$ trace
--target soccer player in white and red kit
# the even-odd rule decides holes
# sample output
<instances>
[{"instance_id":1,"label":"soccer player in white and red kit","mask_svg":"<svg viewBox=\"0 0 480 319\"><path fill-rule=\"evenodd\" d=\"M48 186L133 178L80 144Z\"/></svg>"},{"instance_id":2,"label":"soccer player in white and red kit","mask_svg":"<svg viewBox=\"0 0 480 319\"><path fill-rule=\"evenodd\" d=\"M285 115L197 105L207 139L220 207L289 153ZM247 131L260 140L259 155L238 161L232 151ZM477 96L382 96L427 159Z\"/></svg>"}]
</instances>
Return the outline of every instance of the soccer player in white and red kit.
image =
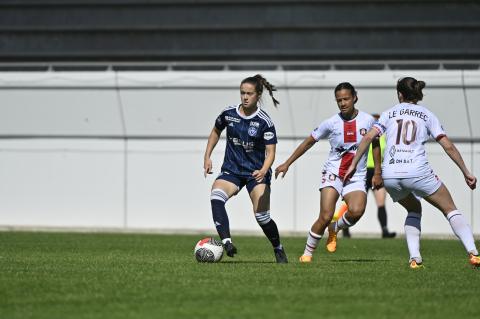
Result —
<instances>
[{"instance_id":1,"label":"soccer player in white and red kit","mask_svg":"<svg viewBox=\"0 0 480 319\"><path fill-rule=\"evenodd\" d=\"M477 178L470 173L457 149L447 136L437 117L425 107L417 104L423 97L422 91L426 83L407 76L397 82L397 94L400 103L384 112L371 130L364 137L346 175L346 181L351 176L355 177L355 169L358 163L362 163L362 156L366 151L371 140L382 134L386 134L386 142L382 173L384 185L394 202L398 202L406 209L408 214L405 223L405 233L410 256L409 263L411 269L423 268L420 252L420 240L422 208L419 198L423 198L441 211L447 219L456 235L462 242L468 254L469 262L474 266L480 266L480 261L472 232L465 218L456 207L449 191L434 173L428 162L424 145L430 137L434 138L442 147L463 173L466 183L471 189L475 189Z\"/></svg>"},{"instance_id":2,"label":"soccer player in white and red kit","mask_svg":"<svg viewBox=\"0 0 480 319\"><path fill-rule=\"evenodd\" d=\"M300 262L311 262L313 253L327 226L329 227L329 237L327 241L327 249L331 252L336 251L336 235L339 230L347 228L355 224L361 217L365 210L367 197L365 189L366 177L366 155L361 158L357 172L351 178L349 182L344 185L343 178L355 154L362 137L370 130L374 122L374 118L370 114L357 110L354 105L358 100L356 91L350 83L345 82L339 84L335 89L335 98L340 111L341 112L324 121L300 144L289 158L275 170L275 178L280 174L284 177L290 165L321 139L328 139L331 147L328 159L323 167L320 186L320 211L319 216L312 226L308 236L306 246L303 254L300 258ZM341 195L349 207L349 211L342 216L337 222L331 223L335 210L336 203ZM374 143L374 150L377 162L380 163L380 152L378 143Z\"/></svg>"}]
</instances>

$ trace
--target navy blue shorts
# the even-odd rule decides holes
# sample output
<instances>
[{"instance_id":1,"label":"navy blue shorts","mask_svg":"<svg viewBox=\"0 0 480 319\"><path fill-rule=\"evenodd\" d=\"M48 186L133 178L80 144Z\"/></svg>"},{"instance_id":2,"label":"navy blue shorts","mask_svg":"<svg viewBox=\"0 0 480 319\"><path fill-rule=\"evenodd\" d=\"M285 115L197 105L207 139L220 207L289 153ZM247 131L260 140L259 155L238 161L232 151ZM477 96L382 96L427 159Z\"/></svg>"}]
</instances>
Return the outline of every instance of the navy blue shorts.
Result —
<instances>
[{"instance_id":1,"label":"navy blue shorts","mask_svg":"<svg viewBox=\"0 0 480 319\"><path fill-rule=\"evenodd\" d=\"M271 184L271 174L267 173L264 178L261 182L257 182L255 178L252 176L247 176L249 177L234 174L229 172L224 171L220 173L216 179L219 179L228 181L236 185L237 186L239 191L246 185L246 187L249 193L253 190L254 187L260 184L264 184L269 185Z\"/></svg>"}]
</instances>

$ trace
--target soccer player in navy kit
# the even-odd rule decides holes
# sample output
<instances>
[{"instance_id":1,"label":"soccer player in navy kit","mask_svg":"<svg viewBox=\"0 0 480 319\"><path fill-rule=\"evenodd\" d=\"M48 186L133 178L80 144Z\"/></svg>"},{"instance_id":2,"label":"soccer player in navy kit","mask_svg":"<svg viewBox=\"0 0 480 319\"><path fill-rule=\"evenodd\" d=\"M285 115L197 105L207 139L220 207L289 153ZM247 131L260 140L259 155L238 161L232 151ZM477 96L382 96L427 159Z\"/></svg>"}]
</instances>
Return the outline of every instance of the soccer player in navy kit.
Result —
<instances>
[{"instance_id":1,"label":"soccer player in navy kit","mask_svg":"<svg viewBox=\"0 0 480 319\"><path fill-rule=\"evenodd\" d=\"M273 96L274 87L261 74L243 79L240 86L241 104L228 107L218 116L209 137L204 157L204 176L212 172L211 154L219 139L222 131L226 128L227 140L224 161L221 170L212 187L211 196L211 203L213 219L218 233L229 257L232 257L238 252L231 239L228 216L225 207L226 201L240 191L242 187L246 186L251 199L256 220L273 246L277 263L288 263L287 257L281 244L277 225L270 216L270 197L271 165L274 163L277 139L274 124L266 112L259 108L258 103L265 87L268 91L275 106L279 103Z\"/></svg>"}]
</instances>

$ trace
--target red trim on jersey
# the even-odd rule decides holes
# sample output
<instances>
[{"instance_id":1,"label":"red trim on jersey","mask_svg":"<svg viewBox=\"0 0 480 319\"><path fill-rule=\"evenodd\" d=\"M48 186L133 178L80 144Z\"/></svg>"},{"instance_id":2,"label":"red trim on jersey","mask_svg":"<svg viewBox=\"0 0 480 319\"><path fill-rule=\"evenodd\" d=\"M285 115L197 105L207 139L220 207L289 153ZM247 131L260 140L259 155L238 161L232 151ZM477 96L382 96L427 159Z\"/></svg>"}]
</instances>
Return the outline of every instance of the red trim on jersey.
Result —
<instances>
[{"instance_id":1,"label":"red trim on jersey","mask_svg":"<svg viewBox=\"0 0 480 319\"><path fill-rule=\"evenodd\" d=\"M437 142L441 139L447 135L445 134L441 134L439 135L435 138Z\"/></svg>"},{"instance_id":2,"label":"red trim on jersey","mask_svg":"<svg viewBox=\"0 0 480 319\"><path fill-rule=\"evenodd\" d=\"M377 127L376 126L372 126L372 128L376 130L378 134L378 135L382 134L381 130Z\"/></svg>"},{"instance_id":3,"label":"red trim on jersey","mask_svg":"<svg viewBox=\"0 0 480 319\"><path fill-rule=\"evenodd\" d=\"M355 153L349 153L346 153L342 158L339 168L339 176L343 179L347 170L352 162L353 159L355 155Z\"/></svg>"},{"instance_id":4,"label":"red trim on jersey","mask_svg":"<svg viewBox=\"0 0 480 319\"><path fill-rule=\"evenodd\" d=\"M344 120L344 143L355 143L357 142L356 127L356 120L352 120L354 121L346 122Z\"/></svg>"}]
</instances>

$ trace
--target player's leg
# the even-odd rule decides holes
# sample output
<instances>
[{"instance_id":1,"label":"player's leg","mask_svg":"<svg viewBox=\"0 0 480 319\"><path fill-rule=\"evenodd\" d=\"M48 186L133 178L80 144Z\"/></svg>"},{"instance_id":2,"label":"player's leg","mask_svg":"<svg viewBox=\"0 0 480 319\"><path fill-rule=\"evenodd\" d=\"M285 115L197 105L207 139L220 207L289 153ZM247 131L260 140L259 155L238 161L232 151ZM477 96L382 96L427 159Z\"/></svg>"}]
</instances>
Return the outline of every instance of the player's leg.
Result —
<instances>
[{"instance_id":1,"label":"player's leg","mask_svg":"<svg viewBox=\"0 0 480 319\"><path fill-rule=\"evenodd\" d=\"M309 232L307 239L306 244L303 255L299 258L301 262L309 262L312 260L312 256L314 252L317 247L320 240L325 231L325 230L332 220L335 209L335 205L339 197L338 191L334 188L329 186L330 187L325 187L320 190L320 211L319 216L312 226Z\"/></svg>"},{"instance_id":2,"label":"player's leg","mask_svg":"<svg viewBox=\"0 0 480 319\"><path fill-rule=\"evenodd\" d=\"M211 196L211 203L212 215L214 223L220 238L226 249L228 256L233 257L237 251L235 247L233 246L230 232L229 221L225 206L227 200L238 192L239 188L233 181L229 181L222 179L216 179L212 187Z\"/></svg>"},{"instance_id":3,"label":"player's leg","mask_svg":"<svg viewBox=\"0 0 480 319\"><path fill-rule=\"evenodd\" d=\"M422 215L422 209L420 201L411 193L405 197L398 201L407 211L407 215L404 226L406 239L410 257L409 259L410 267L415 268L423 267L422 263L423 261L420 252L421 219Z\"/></svg>"},{"instance_id":4,"label":"player's leg","mask_svg":"<svg viewBox=\"0 0 480 319\"><path fill-rule=\"evenodd\" d=\"M387 225L387 215L385 206L386 196L386 191L384 187L380 188L373 191L377 207L377 215L382 231L382 238L392 238L396 236L396 232L389 232Z\"/></svg>"},{"instance_id":5,"label":"player's leg","mask_svg":"<svg viewBox=\"0 0 480 319\"><path fill-rule=\"evenodd\" d=\"M347 228L353 226L363 215L365 211L367 198L365 191L360 191L356 190L348 193L344 195L344 200L348 207L348 211L343 214L333 226L333 230L338 233L339 230Z\"/></svg>"},{"instance_id":6,"label":"player's leg","mask_svg":"<svg viewBox=\"0 0 480 319\"><path fill-rule=\"evenodd\" d=\"M274 250L277 263L287 263L288 260L283 247L281 243L278 228L276 224L270 215L270 186L266 184L256 184L250 191L250 184L246 184L249 189L249 194L252 202L254 214L258 224L262 229L264 233L271 243Z\"/></svg>"},{"instance_id":7,"label":"player's leg","mask_svg":"<svg viewBox=\"0 0 480 319\"><path fill-rule=\"evenodd\" d=\"M332 222L336 222L339 219L348 211L348 207L346 203L342 200L340 204L336 210L333 217ZM350 238L351 236L350 231L349 233L349 228L346 228L342 230L343 237L346 238Z\"/></svg>"},{"instance_id":8,"label":"player's leg","mask_svg":"<svg viewBox=\"0 0 480 319\"><path fill-rule=\"evenodd\" d=\"M475 245L473 234L471 229L463 215L456 207L449 191L446 186L442 183L440 187L431 195L424 197L424 199L441 211L447 219L455 235L460 239L466 250L469 256L470 263L475 266L480 266L480 259L478 256L478 251Z\"/></svg>"},{"instance_id":9,"label":"player's leg","mask_svg":"<svg viewBox=\"0 0 480 319\"><path fill-rule=\"evenodd\" d=\"M337 221L330 224L328 228L329 232L329 236L326 243L326 247L327 251L331 252L335 252L337 248L337 233L341 230L347 229L355 224L363 215L365 211L367 198L366 193L363 189L358 190L356 186L350 189L343 188L346 192L343 197L348 209L343 215L339 217ZM362 187L361 183L357 183L360 185L360 189ZM351 184L352 187L355 184Z\"/></svg>"}]
</instances>

